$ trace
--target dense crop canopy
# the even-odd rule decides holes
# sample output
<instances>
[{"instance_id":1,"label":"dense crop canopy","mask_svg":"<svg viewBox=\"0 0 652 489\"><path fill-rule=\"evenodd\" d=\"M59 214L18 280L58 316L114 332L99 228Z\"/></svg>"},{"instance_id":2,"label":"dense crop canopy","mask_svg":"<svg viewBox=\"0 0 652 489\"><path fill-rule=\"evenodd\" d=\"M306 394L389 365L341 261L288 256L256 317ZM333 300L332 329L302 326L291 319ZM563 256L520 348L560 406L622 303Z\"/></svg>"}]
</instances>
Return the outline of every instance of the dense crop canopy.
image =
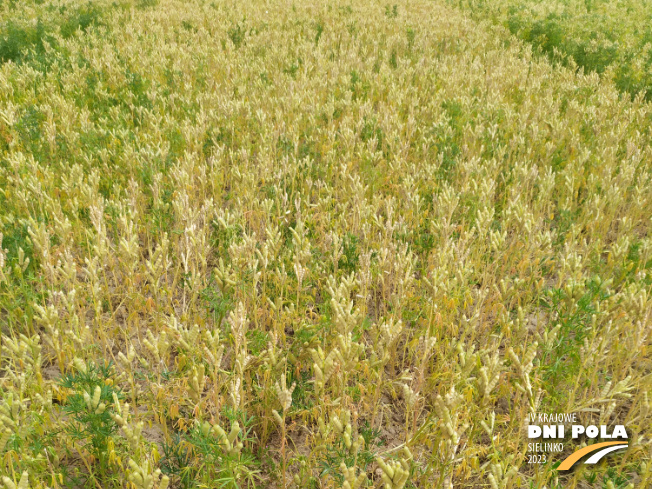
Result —
<instances>
[{"instance_id":1,"label":"dense crop canopy","mask_svg":"<svg viewBox=\"0 0 652 489\"><path fill-rule=\"evenodd\" d=\"M294 487L477 488L645 487L650 484L652 256L651 107L642 97L624 97L609 76L550 62L498 24L475 19L442 1L412 0L404 3L162 0L16 3L0 2L0 321L2 340L0 423L0 480L7 488L82 487ZM627 453L561 476L553 462L528 464L525 419L532 412L575 413L589 424L625 424L632 441ZM568 441L565 455L579 446Z\"/></svg>"},{"instance_id":2,"label":"dense crop canopy","mask_svg":"<svg viewBox=\"0 0 652 489\"><path fill-rule=\"evenodd\" d=\"M619 89L633 97L639 94L652 101L652 2L648 0L621 0L617 1L603 0L500 0L496 1L448 0L450 4L457 5L472 13L476 18L487 18L506 27L518 37L531 43L555 61L590 72L602 73L614 82Z\"/></svg>"}]
</instances>

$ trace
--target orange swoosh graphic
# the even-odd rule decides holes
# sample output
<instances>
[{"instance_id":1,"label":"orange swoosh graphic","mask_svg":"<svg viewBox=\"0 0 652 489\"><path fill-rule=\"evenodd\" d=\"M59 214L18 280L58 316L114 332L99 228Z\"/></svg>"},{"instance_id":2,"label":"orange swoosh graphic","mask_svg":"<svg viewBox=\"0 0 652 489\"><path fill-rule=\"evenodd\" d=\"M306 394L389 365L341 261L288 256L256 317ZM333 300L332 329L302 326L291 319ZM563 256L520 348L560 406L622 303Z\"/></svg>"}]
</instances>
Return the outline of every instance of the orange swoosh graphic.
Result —
<instances>
[{"instance_id":1,"label":"orange swoosh graphic","mask_svg":"<svg viewBox=\"0 0 652 489\"><path fill-rule=\"evenodd\" d=\"M590 453L598 450L605 447L616 445L625 445L626 442L621 441L619 442L604 442L590 445L579 450L575 452L569 456L561 463L557 469L559 471L563 471L568 470L581 458L586 455Z\"/></svg>"}]
</instances>

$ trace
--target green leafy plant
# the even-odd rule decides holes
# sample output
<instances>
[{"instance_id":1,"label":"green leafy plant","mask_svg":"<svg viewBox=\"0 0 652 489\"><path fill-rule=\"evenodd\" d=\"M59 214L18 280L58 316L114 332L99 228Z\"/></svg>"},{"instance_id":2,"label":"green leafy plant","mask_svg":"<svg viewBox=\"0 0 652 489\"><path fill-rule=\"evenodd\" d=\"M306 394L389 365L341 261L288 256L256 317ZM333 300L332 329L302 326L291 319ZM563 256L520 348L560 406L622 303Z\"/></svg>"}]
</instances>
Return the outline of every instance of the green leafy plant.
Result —
<instances>
[{"instance_id":1,"label":"green leafy plant","mask_svg":"<svg viewBox=\"0 0 652 489\"><path fill-rule=\"evenodd\" d=\"M216 423L198 422L184 439L182 452L177 450L175 455L176 459L187 467L193 467L195 477L203 482L217 487L230 489L242 487L256 487L256 483L259 478L259 471L255 457L245 445L252 441L251 434L253 419L240 412L225 411L231 421L228 432ZM190 471L185 467L185 474L181 476L182 481Z\"/></svg>"},{"instance_id":2,"label":"green leafy plant","mask_svg":"<svg viewBox=\"0 0 652 489\"><path fill-rule=\"evenodd\" d=\"M76 448L86 462L90 477L101 480L110 473L110 457L113 443L118 427L112 418L115 395L119 400L122 396L120 390L115 388L113 384L114 379L113 368L111 364L96 364L92 362L85 363L78 359L75 363L76 371L63 376L59 383L62 388L72 391L66 398L63 408L69 417L65 424L63 431L72 440L72 446Z\"/></svg>"},{"instance_id":3,"label":"green leafy plant","mask_svg":"<svg viewBox=\"0 0 652 489\"><path fill-rule=\"evenodd\" d=\"M239 23L228 29L227 33L229 38L235 47L238 48L245 42L246 32L246 28L242 27Z\"/></svg>"},{"instance_id":4,"label":"green leafy plant","mask_svg":"<svg viewBox=\"0 0 652 489\"><path fill-rule=\"evenodd\" d=\"M357 467L361 473L368 473L368 468L374 461L376 457L376 449L384 444L380 436L380 431L372 428L366 422L359 430L359 435L355 438L350 423L350 417L343 415L339 417L332 417L330 424L319 429L324 433L332 431L335 436L331 442L325 444L323 453L319 461L322 477L329 476L336 480L338 484L344 484L348 472L341 467L352 468Z\"/></svg>"}]
</instances>

